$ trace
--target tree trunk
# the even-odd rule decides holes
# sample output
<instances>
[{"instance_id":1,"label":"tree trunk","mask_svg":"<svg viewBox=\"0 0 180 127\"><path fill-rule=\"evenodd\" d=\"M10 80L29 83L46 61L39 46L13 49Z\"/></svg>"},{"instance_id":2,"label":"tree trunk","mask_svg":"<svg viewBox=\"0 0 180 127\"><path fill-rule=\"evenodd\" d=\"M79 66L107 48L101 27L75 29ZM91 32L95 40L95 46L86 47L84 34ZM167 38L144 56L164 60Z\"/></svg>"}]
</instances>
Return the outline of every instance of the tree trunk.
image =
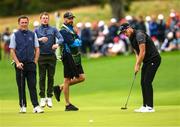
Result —
<instances>
[{"instance_id":1,"label":"tree trunk","mask_svg":"<svg viewBox=\"0 0 180 127\"><path fill-rule=\"evenodd\" d=\"M124 17L124 12L125 12L124 8L125 4L125 0L109 0L112 11L112 13L113 17L117 19L118 20Z\"/></svg>"}]
</instances>

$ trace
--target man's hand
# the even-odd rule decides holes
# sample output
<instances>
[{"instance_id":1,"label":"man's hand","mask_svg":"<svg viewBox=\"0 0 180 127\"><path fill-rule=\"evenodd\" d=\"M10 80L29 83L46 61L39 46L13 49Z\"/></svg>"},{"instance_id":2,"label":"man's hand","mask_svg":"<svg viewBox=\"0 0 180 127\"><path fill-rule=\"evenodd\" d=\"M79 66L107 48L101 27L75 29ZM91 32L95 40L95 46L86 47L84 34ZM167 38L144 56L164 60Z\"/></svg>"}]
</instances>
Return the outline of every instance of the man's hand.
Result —
<instances>
[{"instance_id":1,"label":"man's hand","mask_svg":"<svg viewBox=\"0 0 180 127\"><path fill-rule=\"evenodd\" d=\"M23 63L17 63L16 66L17 68L23 70L23 65L24 67Z\"/></svg>"},{"instance_id":2,"label":"man's hand","mask_svg":"<svg viewBox=\"0 0 180 127\"><path fill-rule=\"evenodd\" d=\"M52 49L55 50L60 46L57 44L53 44Z\"/></svg>"},{"instance_id":3,"label":"man's hand","mask_svg":"<svg viewBox=\"0 0 180 127\"><path fill-rule=\"evenodd\" d=\"M39 62L36 60L34 60L34 63L37 64Z\"/></svg>"},{"instance_id":4,"label":"man's hand","mask_svg":"<svg viewBox=\"0 0 180 127\"><path fill-rule=\"evenodd\" d=\"M139 64L135 64L134 70L135 72L135 74L139 72L140 68L140 65Z\"/></svg>"},{"instance_id":5,"label":"man's hand","mask_svg":"<svg viewBox=\"0 0 180 127\"><path fill-rule=\"evenodd\" d=\"M48 41L48 38L46 37L42 37L37 40L40 41L44 42L44 43Z\"/></svg>"}]
</instances>

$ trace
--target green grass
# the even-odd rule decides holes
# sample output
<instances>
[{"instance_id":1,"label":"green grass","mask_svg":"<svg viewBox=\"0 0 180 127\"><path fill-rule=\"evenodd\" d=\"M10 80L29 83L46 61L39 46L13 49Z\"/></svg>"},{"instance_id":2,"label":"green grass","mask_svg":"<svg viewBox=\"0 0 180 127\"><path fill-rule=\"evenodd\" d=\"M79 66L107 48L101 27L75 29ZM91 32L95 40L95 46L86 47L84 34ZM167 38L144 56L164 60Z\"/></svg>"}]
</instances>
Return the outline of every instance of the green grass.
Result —
<instances>
[{"instance_id":1,"label":"green grass","mask_svg":"<svg viewBox=\"0 0 180 127\"><path fill-rule=\"evenodd\" d=\"M64 112L64 95L61 96L61 102L57 103L53 97L54 105L52 109L45 107L45 114L33 114L31 102L29 100L29 93L27 92L28 103L27 114L19 114L19 112L17 89L15 81L15 77L14 68L11 66L9 61L1 61L0 64L0 127L5 127L79 127L147 127L157 126L166 127L180 126L180 81L179 77L180 67L180 52L172 52L170 53L162 53L162 62L154 81L154 100L156 112L154 113L134 113L133 110L141 105L142 101L140 86L140 74L137 75L128 106L128 110L124 111L120 109L125 103L133 77L133 70L135 59L133 55L129 56L104 57L97 59L91 59L83 58L83 64L86 75L86 81L79 85L71 87L71 99L73 104L77 105L81 110L77 112ZM61 83L63 81L62 66L61 62L58 62L56 70L55 80L55 84ZM93 119L93 122L88 121Z\"/></svg>"}]
</instances>

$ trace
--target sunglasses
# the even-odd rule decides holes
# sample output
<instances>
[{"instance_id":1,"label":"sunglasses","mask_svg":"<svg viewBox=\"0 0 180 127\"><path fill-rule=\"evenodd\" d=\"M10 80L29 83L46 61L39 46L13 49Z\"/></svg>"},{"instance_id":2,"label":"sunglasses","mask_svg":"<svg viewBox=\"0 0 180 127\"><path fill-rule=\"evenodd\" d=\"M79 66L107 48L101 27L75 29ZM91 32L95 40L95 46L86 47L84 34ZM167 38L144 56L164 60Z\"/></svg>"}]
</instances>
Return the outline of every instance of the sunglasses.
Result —
<instances>
[{"instance_id":1,"label":"sunglasses","mask_svg":"<svg viewBox=\"0 0 180 127\"><path fill-rule=\"evenodd\" d=\"M69 18L66 19L72 20L75 18L73 17L71 17Z\"/></svg>"}]
</instances>

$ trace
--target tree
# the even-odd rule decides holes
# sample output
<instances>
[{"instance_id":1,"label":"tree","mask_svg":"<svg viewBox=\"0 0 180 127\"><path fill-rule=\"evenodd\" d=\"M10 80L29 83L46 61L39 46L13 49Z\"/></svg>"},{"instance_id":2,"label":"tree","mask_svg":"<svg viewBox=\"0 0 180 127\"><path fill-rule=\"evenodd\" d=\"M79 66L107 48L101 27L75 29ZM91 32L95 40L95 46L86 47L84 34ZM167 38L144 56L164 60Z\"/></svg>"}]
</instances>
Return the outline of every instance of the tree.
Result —
<instances>
[{"instance_id":1,"label":"tree","mask_svg":"<svg viewBox=\"0 0 180 127\"><path fill-rule=\"evenodd\" d=\"M124 17L124 15L125 11L129 9L129 7L131 0L109 0L109 3L111 7L112 11L112 16L117 19L119 20L120 19Z\"/></svg>"},{"instance_id":2,"label":"tree","mask_svg":"<svg viewBox=\"0 0 180 127\"><path fill-rule=\"evenodd\" d=\"M129 6L130 1L133 1L131 0L16 0L16 2L13 1L15 0L0 0L0 6L1 10L0 12L0 16L10 16L14 15L27 14L38 13L44 11L53 11L61 8L62 9L66 9L79 6L94 5L100 5L102 6L106 4L107 3L109 3L112 9L112 13L113 17L118 18L116 19L121 19L124 15L125 10L127 10Z\"/></svg>"},{"instance_id":3,"label":"tree","mask_svg":"<svg viewBox=\"0 0 180 127\"><path fill-rule=\"evenodd\" d=\"M67 0L15 0L17 1L11 0L0 0L0 7L1 11L0 12L0 16L10 16L14 15L29 14L38 13L44 11L53 11L59 9L66 9L79 6L94 5L99 5L101 2L101 0Z\"/></svg>"}]
</instances>

